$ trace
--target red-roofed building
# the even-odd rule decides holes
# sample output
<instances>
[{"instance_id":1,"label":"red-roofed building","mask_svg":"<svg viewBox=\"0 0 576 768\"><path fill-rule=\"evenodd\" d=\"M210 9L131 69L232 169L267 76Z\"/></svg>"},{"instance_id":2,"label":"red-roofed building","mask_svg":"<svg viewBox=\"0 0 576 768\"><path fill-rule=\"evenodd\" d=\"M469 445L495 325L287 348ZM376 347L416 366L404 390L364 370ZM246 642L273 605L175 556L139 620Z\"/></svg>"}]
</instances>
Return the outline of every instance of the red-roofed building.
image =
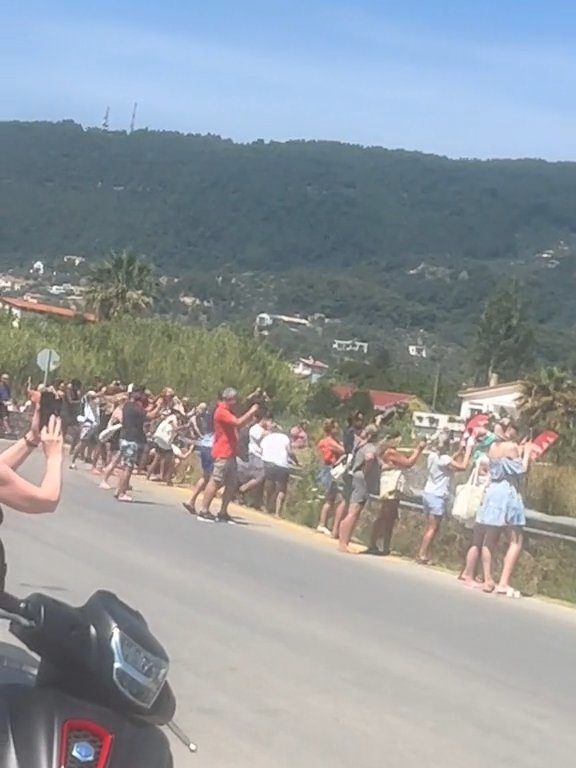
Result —
<instances>
[{"instance_id":1,"label":"red-roofed building","mask_svg":"<svg viewBox=\"0 0 576 768\"><path fill-rule=\"evenodd\" d=\"M417 401L416 396L410 394L384 391L380 390L366 390L369 396L373 406L376 411L385 412L399 405L408 405ZM356 387L345 385L336 385L331 389L334 393L341 401L345 401L351 398L358 390Z\"/></svg>"},{"instance_id":2,"label":"red-roofed building","mask_svg":"<svg viewBox=\"0 0 576 768\"><path fill-rule=\"evenodd\" d=\"M36 314L41 316L72 320L73 319L92 323L96 322L96 316L92 314L79 312L70 308L45 304L35 300L19 298L0 297L0 307L5 309L17 320L24 313Z\"/></svg>"}]
</instances>

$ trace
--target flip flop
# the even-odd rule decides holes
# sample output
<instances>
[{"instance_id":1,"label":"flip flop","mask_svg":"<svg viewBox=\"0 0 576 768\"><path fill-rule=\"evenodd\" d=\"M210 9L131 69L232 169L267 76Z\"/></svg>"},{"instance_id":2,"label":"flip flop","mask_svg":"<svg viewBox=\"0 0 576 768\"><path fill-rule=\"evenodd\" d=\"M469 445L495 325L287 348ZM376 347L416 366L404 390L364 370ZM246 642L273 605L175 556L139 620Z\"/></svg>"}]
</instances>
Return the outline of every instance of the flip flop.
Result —
<instances>
[{"instance_id":1,"label":"flip flop","mask_svg":"<svg viewBox=\"0 0 576 768\"><path fill-rule=\"evenodd\" d=\"M509 587L505 590L495 589L495 594L499 596L514 599L518 599L522 598L522 594L519 590Z\"/></svg>"},{"instance_id":2,"label":"flip flop","mask_svg":"<svg viewBox=\"0 0 576 768\"><path fill-rule=\"evenodd\" d=\"M483 587L483 585L478 583L479 582L464 580L466 579L461 579L460 581L464 588L476 591L481 591Z\"/></svg>"}]
</instances>

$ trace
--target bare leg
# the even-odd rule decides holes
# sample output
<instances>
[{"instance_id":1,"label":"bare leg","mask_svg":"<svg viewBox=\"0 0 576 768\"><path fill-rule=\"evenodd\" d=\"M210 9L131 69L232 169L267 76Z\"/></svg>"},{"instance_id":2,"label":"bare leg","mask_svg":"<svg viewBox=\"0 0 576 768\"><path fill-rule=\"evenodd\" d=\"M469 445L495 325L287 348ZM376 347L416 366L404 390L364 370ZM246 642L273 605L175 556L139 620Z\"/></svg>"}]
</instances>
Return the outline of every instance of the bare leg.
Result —
<instances>
[{"instance_id":1,"label":"bare leg","mask_svg":"<svg viewBox=\"0 0 576 768\"><path fill-rule=\"evenodd\" d=\"M195 484L192 489L192 496L186 504L186 508L191 512L195 512L196 507L196 503L199 496L206 487L210 479L210 475L208 473L204 473L198 480Z\"/></svg>"},{"instance_id":2,"label":"bare leg","mask_svg":"<svg viewBox=\"0 0 576 768\"><path fill-rule=\"evenodd\" d=\"M120 476L116 493L115 495L118 500L123 501L130 501L133 499L127 493L129 488L132 474L134 467L126 465L124 468Z\"/></svg>"},{"instance_id":3,"label":"bare leg","mask_svg":"<svg viewBox=\"0 0 576 768\"><path fill-rule=\"evenodd\" d=\"M245 494L258 488L263 482L262 477L256 477L250 479L239 488L240 493Z\"/></svg>"},{"instance_id":4,"label":"bare leg","mask_svg":"<svg viewBox=\"0 0 576 768\"><path fill-rule=\"evenodd\" d=\"M384 500L382 504L380 513L373 525L371 535L369 547L371 551L377 549L378 540L382 540L383 544L382 554L389 555L394 526L398 518L399 501L395 500Z\"/></svg>"},{"instance_id":5,"label":"bare leg","mask_svg":"<svg viewBox=\"0 0 576 768\"><path fill-rule=\"evenodd\" d=\"M470 585L474 584L476 570L486 533L486 527L481 525L475 525L473 532L473 538L472 543L467 553L464 567L459 578L463 581Z\"/></svg>"},{"instance_id":6,"label":"bare leg","mask_svg":"<svg viewBox=\"0 0 576 768\"><path fill-rule=\"evenodd\" d=\"M158 451L149 452L149 456L152 456L152 460L148 467L147 472L147 479L150 480L154 476L158 476L161 464L161 457Z\"/></svg>"},{"instance_id":7,"label":"bare leg","mask_svg":"<svg viewBox=\"0 0 576 768\"><path fill-rule=\"evenodd\" d=\"M151 449L149 445L146 445L141 449L141 453L138 465L137 472L139 474L146 474L146 470L148 463Z\"/></svg>"},{"instance_id":8,"label":"bare leg","mask_svg":"<svg viewBox=\"0 0 576 768\"><path fill-rule=\"evenodd\" d=\"M266 479L264 487L264 500L266 511L270 514L274 514L275 510L276 488L276 484L272 481Z\"/></svg>"},{"instance_id":9,"label":"bare leg","mask_svg":"<svg viewBox=\"0 0 576 768\"><path fill-rule=\"evenodd\" d=\"M334 509L335 501L331 499L325 499L325 500L321 509L318 527L326 528L328 519L332 513Z\"/></svg>"},{"instance_id":10,"label":"bare leg","mask_svg":"<svg viewBox=\"0 0 576 768\"><path fill-rule=\"evenodd\" d=\"M368 549L370 552L377 551L378 540L382 538L384 507L385 502L382 502L380 509L377 516L374 520L372 524Z\"/></svg>"},{"instance_id":11,"label":"bare leg","mask_svg":"<svg viewBox=\"0 0 576 768\"><path fill-rule=\"evenodd\" d=\"M339 525L339 551L346 553L350 553L349 545L351 540L354 529L358 521L361 512L364 506L364 503L351 503L346 516Z\"/></svg>"},{"instance_id":12,"label":"bare leg","mask_svg":"<svg viewBox=\"0 0 576 768\"><path fill-rule=\"evenodd\" d=\"M332 538L337 539L339 538L339 534L340 528L341 523L347 514L349 506L349 502L343 497L337 505L332 529Z\"/></svg>"},{"instance_id":13,"label":"bare leg","mask_svg":"<svg viewBox=\"0 0 576 768\"><path fill-rule=\"evenodd\" d=\"M282 485L278 490L276 494L275 509L275 515L278 519L282 517L283 510L286 498L287 493L286 488Z\"/></svg>"},{"instance_id":14,"label":"bare leg","mask_svg":"<svg viewBox=\"0 0 576 768\"><path fill-rule=\"evenodd\" d=\"M502 572L499 584L496 591L506 593L510 588L510 580L514 569L522 552L523 542L523 533L521 528L510 528L510 542L504 560Z\"/></svg>"},{"instance_id":15,"label":"bare leg","mask_svg":"<svg viewBox=\"0 0 576 768\"><path fill-rule=\"evenodd\" d=\"M481 552L482 566L483 571L484 587L485 591L493 591L495 584L492 572L492 565L495 552L497 548L501 533L501 529L491 527L487 531Z\"/></svg>"},{"instance_id":16,"label":"bare leg","mask_svg":"<svg viewBox=\"0 0 576 768\"><path fill-rule=\"evenodd\" d=\"M86 449L86 441L80 440L75 447L71 454L70 461L70 469L76 469L76 463L82 451Z\"/></svg>"},{"instance_id":17,"label":"bare leg","mask_svg":"<svg viewBox=\"0 0 576 768\"><path fill-rule=\"evenodd\" d=\"M428 552L439 530L442 517L437 515L429 514L427 524L423 536L419 552L418 559L423 563L428 562Z\"/></svg>"},{"instance_id":18,"label":"bare leg","mask_svg":"<svg viewBox=\"0 0 576 768\"><path fill-rule=\"evenodd\" d=\"M228 513L228 506L235 496L237 491L237 481L235 477L226 481L223 492L219 514L220 517L226 517Z\"/></svg>"},{"instance_id":19,"label":"bare leg","mask_svg":"<svg viewBox=\"0 0 576 768\"><path fill-rule=\"evenodd\" d=\"M172 485L175 472L175 458L173 453L165 458L165 464L163 472L163 476L164 482L168 485Z\"/></svg>"},{"instance_id":20,"label":"bare leg","mask_svg":"<svg viewBox=\"0 0 576 768\"><path fill-rule=\"evenodd\" d=\"M76 426L73 426L68 428L68 433L70 436L70 451L72 452L76 447L79 441L80 435L80 428Z\"/></svg>"},{"instance_id":21,"label":"bare leg","mask_svg":"<svg viewBox=\"0 0 576 768\"><path fill-rule=\"evenodd\" d=\"M99 474L100 472L98 465L100 459L102 459L102 465L105 466L107 462L106 459L106 452L107 446L99 442L93 450L92 457L92 470L91 470L93 474Z\"/></svg>"},{"instance_id":22,"label":"bare leg","mask_svg":"<svg viewBox=\"0 0 576 768\"><path fill-rule=\"evenodd\" d=\"M119 465L121 456L120 455L120 450L113 453L109 464L104 468L102 480L100 484L100 488L108 489L110 488L109 483L110 478L117 466Z\"/></svg>"},{"instance_id":23,"label":"bare leg","mask_svg":"<svg viewBox=\"0 0 576 768\"><path fill-rule=\"evenodd\" d=\"M202 506L202 513L206 513L210 511L210 507L219 489L220 484L216 482L212 477L208 482L204 491Z\"/></svg>"}]
</instances>

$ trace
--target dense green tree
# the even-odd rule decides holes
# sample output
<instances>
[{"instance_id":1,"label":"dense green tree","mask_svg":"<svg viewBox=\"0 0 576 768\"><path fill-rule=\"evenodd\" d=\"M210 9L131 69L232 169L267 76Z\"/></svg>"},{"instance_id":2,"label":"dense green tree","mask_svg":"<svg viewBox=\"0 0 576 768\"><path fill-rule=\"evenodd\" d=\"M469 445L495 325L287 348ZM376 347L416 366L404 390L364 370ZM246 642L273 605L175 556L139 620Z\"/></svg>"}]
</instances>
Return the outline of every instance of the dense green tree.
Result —
<instances>
[{"instance_id":1,"label":"dense green tree","mask_svg":"<svg viewBox=\"0 0 576 768\"><path fill-rule=\"evenodd\" d=\"M576 455L576 385L567 372L555 367L549 367L529 376L523 383L522 394L519 404L520 413L526 427L536 434L547 429L555 430L560 436L560 440L551 453L552 458L558 461L573 461Z\"/></svg>"},{"instance_id":2,"label":"dense green tree","mask_svg":"<svg viewBox=\"0 0 576 768\"><path fill-rule=\"evenodd\" d=\"M504 378L514 378L521 374L532 361L534 356L534 331L529 319L517 285L514 284L492 295L486 303L478 327L476 339L476 362L482 375L488 379L494 374Z\"/></svg>"},{"instance_id":3,"label":"dense green tree","mask_svg":"<svg viewBox=\"0 0 576 768\"><path fill-rule=\"evenodd\" d=\"M125 315L136 316L148 313L153 306L156 293L156 287L151 266L133 253L128 251L116 252L112 251L108 259L94 268L89 277L89 283L86 295L87 303L100 319L107 320Z\"/></svg>"}]
</instances>

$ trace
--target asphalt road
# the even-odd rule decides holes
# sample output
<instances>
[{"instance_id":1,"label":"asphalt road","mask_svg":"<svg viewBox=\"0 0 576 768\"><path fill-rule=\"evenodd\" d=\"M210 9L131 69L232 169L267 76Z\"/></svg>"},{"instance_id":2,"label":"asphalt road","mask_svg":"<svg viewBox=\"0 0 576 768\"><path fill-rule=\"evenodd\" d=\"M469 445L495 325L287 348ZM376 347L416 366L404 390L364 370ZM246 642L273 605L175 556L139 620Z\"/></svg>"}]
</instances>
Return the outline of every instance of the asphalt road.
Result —
<instances>
[{"instance_id":1,"label":"asphalt road","mask_svg":"<svg viewBox=\"0 0 576 768\"><path fill-rule=\"evenodd\" d=\"M95 588L110 588L143 612L172 657L172 680L179 699L179 719L199 745L200 753L192 758L175 745L176 767L201 765L210 768L382 768L476 768L572 766L576 747L573 717L576 688L576 612L533 600L513 601L466 590L450 576L394 560L384 561L338 555L330 543L313 534L250 513L245 525L225 526L200 523L180 510L181 492L147 486L135 494L143 503L122 506L96 487L96 481L82 472L67 472L63 502L57 513L39 519L7 512L3 535L8 549L10 591L22 594L40 589L70 601L84 601Z\"/></svg>"}]
</instances>

